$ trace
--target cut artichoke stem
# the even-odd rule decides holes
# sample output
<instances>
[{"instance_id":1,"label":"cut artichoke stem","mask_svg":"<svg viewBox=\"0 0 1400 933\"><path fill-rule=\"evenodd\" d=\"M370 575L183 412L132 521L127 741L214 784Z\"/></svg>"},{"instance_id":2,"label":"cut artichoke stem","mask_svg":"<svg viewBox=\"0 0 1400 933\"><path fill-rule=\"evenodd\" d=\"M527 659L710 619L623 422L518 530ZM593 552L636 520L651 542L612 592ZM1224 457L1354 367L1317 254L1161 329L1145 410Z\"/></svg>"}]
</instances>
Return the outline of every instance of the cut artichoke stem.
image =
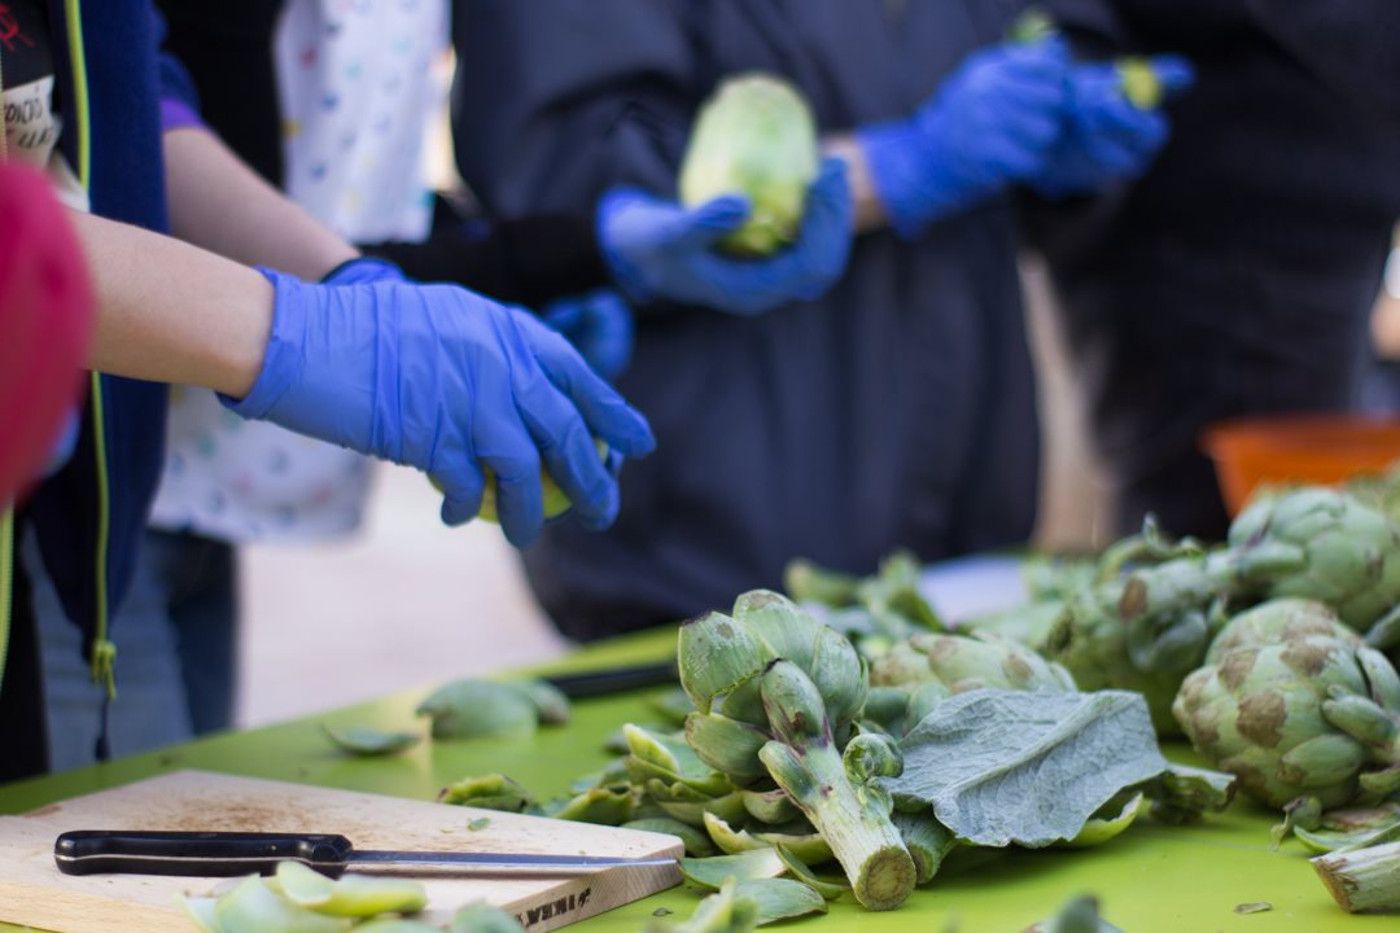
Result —
<instances>
[{"instance_id":1,"label":"cut artichoke stem","mask_svg":"<svg viewBox=\"0 0 1400 933\"><path fill-rule=\"evenodd\" d=\"M858 901L871 910L897 908L908 896L916 881L916 869L899 833L891 821L889 797L872 784L854 785L834 744L821 697L812 681L794 664L776 660L763 675L761 694L776 741L767 743L759 754L777 785L785 790L825 839L850 880Z\"/></svg>"},{"instance_id":2,"label":"cut artichoke stem","mask_svg":"<svg viewBox=\"0 0 1400 933\"><path fill-rule=\"evenodd\" d=\"M928 810L917 813L900 812L892 815L892 820L898 829L913 860L916 868L916 883L921 886L929 882L937 872L945 856L960 843Z\"/></svg>"},{"instance_id":3,"label":"cut artichoke stem","mask_svg":"<svg viewBox=\"0 0 1400 933\"><path fill-rule=\"evenodd\" d=\"M1387 844L1331 853L1311 859L1315 870L1338 904L1347 912L1372 912L1400 910L1400 841Z\"/></svg>"}]
</instances>

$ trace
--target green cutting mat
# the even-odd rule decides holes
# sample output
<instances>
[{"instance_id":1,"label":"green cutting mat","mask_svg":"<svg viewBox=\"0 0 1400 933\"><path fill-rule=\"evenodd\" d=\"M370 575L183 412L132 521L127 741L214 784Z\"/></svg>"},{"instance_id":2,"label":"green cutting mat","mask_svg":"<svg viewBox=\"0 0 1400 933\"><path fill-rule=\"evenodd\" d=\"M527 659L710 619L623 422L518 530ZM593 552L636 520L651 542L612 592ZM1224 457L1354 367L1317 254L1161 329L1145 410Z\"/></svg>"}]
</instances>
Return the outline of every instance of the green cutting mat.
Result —
<instances>
[{"instance_id":1,"label":"green cutting mat","mask_svg":"<svg viewBox=\"0 0 1400 933\"><path fill-rule=\"evenodd\" d=\"M1277 853L1269 849L1270 814L1239 803L1229 814L1195 827L1170 829L1139 825L1104 847L1078 851L1012 852L953 876L941 875L898 911L881 914L865 913L847 899L834 904L829 917L797 922L830 933L846 930L1014 933L1048 914L1072 895L1092 891L1102 899L1105 917L1131 933L1190 933L1216 931L1313 933L1400 929L1396 916L1347 916L1333 904L1295 842ZM195 768L432 800L443 784L466 775L498 770L516 778L540 796L564 792L571 778L598 768L608 761L600 742L624 721L654 722L642 693L578 703L572 725L543 731L531 740L426 743L395 759L348 759L333 752L319 729L322 722L397 729L414 725L412 710L425 691L412 691L358 706L254 731L226 734L111 763L0 787L0 812L13 813L171 770ZM657 660L673 645L673 634L662 632L618 640L581 651L552 670L580 669ZM658 908L686 915L696 903L696 895L677 889L571 927L587 933L636 933ZM1236 905L1262 901L1274 905L1268 913L1235 914ZM1170 755L1190 761L1190 749L1171 747Z\"/></svg>"}]
</instances>

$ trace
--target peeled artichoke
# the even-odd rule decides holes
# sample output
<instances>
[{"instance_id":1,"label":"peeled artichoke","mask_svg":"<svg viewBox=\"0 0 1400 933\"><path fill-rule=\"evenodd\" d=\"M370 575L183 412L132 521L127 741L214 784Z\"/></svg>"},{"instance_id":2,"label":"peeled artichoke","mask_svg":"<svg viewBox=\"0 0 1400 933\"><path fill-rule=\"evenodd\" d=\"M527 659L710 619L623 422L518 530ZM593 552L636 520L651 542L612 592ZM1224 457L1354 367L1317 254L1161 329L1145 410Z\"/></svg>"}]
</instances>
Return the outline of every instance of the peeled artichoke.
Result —
<instances>
[{"instance_id":1,"label":"peeled artichoke","mask_svg":"<svg viewBox=\"0 0 1400 933\"><path fill-rule=\"evenodd\" d=\"M1258 633L1271 627L1270 616L1302 613L1307 604L1290 603L1282 607L1266 604L1235 620L1219 636L1228 648L1212 654L1212 662L1187 676L1172 710L1196 749L1218 767L1237 775L1245 792L1268 805L1280 807L1302 798L1315 801L1321 809L1379 801L1400 788L1400 678L1384 656L1348 637L1311 633L1261 644ZM1322 628L1328 616L1319 612L1317 625ZM1295 629L1305 627L1295 618L1288 623Z\"/></svg>"},{"instance_id":2,"label":"peeled artichoke","mask_svg":"<svg viewBox=\"0 0 1400 933\"><path fill-rule=\"evenodd\" d=\"M815 123L805 100L791 85L777 78L757 73L727 79L701 109L679 174L679 191L682 203L691 207L726 194L742 194L750 200L752 212L742 226L721 241L721 245L735 253L757 256L767 255L796 240L803 213L807 189L817 176L819 159Z\"/></svg>"}]
</instances>

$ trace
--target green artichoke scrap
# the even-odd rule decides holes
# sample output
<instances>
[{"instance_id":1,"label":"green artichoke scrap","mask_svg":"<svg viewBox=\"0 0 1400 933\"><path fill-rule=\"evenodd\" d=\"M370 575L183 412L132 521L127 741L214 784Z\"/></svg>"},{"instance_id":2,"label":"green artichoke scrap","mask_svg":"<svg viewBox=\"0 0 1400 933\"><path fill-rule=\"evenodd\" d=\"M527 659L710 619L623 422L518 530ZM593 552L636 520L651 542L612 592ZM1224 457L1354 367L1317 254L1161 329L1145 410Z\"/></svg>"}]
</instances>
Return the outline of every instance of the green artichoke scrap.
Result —
<instances>
[{"instance_id":1,"label":"green artichoke scrap","mask_svg":"<svg viewBox=\"0 0 1400 933\"><path fill-rule=\"evenodd\" d=\"M1327 628L1328 614L1320 607L1297 601L1267 603L1237 617L1219 636L1226 649L1212 652L1211 662L1186 677L1172 710L1196 749L1220 769L1236 774L1245 792L1269 806L1298 808L1301 799L1311 811L1379 802L1400 790L1400 677L1382 654L1348 637L1309 630ZM1317 617L1311 622L1300 618L1309 611Z\"/></svg>"}]
</instances>

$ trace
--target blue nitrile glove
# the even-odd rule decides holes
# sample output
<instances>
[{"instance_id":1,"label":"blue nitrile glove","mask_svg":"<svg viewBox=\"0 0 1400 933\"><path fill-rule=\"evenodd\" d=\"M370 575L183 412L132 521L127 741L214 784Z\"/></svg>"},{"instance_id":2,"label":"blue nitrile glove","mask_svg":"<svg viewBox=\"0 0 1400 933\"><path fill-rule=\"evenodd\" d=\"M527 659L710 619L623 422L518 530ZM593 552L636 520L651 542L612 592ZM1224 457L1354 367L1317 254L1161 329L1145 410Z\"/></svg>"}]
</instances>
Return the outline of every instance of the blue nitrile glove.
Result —
<instances>
[{"instance_id":1,"label":"blue nitrile glove","mask_svg":"<svg viewBox=\"0 0 1400 933\"><path fill-rule=\"evenodd\" d=\"M398 264L380 258L360 256L341 263L323 277L320 282L330 285L356 285L382 281L409 281Z\"/></svg>"},{"instance_id":2,"label":"blue nitrile glove","mask_svg":"<svg viewBox=\"0 0 1400 933\"><path fill-rule=\"evenodd\" d=\"M1064 134L1041 172L1027 181L1040 194L1054 198L1093 193L1113 183L1141 176L1166 142L1170 131L1167 117L1157 109L1142 109L1127 98L1117 66L1112 63L1087 63L1073 66L1070 76L1070 93ZM1167 99L1186 91L1194 81L1194 70L1188 61L1178 56L1164 55L1149 59Z\"/></svg>"},{"instance_id":3,"label":"blue nitrile glove","mask_svg":"<svg viewBox=\"0 0 1400 933\"><path fill-rule=\"evenodd\" d=\"M590 369L564 338L526 312L503 306L454 285L412 285L390 279L356 285L317 285L264 269L276 289L273 324L262 369L246 399L223 402L244 417L266 419L304 434L426 471L444 491L443 521L460 525L478 512L483 489L483 465L496 473L498 512L507 538L519 548L530 544L542 526L541 460L573 503L574 511L589 527L602 528L614 519L619 505L617 483L598 455L594 435L624 456L641 456L653 449L654 441L646 420Z\"/></svg>"},{"instance_id":4,"label":"blue nitrile glove","mask_svg":"<svg viewBox=\"0 0 1400 933\"><path fill-rule=\"evenodd\" d=\"M578 296L559 299L542 310L541 317L550 326L564 334L595 371L606 379L612 380L624 371L631 358L634 340L634 323L632 310L615 291L603 289Z\"/></svg>"},{"instance_id":5,"label":"blue nitrile glove","mask_svg":"<svg viewBox=\"0 0 1400 933\"><path fill-rule=\"evenodd\" d=\"M809 191L802 224L796 243L768 257L756 259L728 257L713 248L717 241L742 224L750 209L747 199L737 195L718 197L691 210L635 189L614 189L603 196L598 207L598 237L607 264L615 281L630 298L642 302L665 299L741 315L756 315L796 300L812 300L824 294L843 275L853 233L852 205L843 161L827 158Z\"/></svg>"},{"instance_id":6,"label":"blue nitrile glove","mask_svg":"<svg viewBox=\"0 0 1400 933\"><path fill-rule=\"evenodd\" d=\"M1037 175L1060 136L1070 62L1067 45L1057 37L1030 43L1003 44L974 53L945 81L913 117L860 128L855 135L864 155L872 182L895 231L906 237L916 236L933 222L967 208L1002 191L1010 184Z\"/></svg>"}]
</instances>

